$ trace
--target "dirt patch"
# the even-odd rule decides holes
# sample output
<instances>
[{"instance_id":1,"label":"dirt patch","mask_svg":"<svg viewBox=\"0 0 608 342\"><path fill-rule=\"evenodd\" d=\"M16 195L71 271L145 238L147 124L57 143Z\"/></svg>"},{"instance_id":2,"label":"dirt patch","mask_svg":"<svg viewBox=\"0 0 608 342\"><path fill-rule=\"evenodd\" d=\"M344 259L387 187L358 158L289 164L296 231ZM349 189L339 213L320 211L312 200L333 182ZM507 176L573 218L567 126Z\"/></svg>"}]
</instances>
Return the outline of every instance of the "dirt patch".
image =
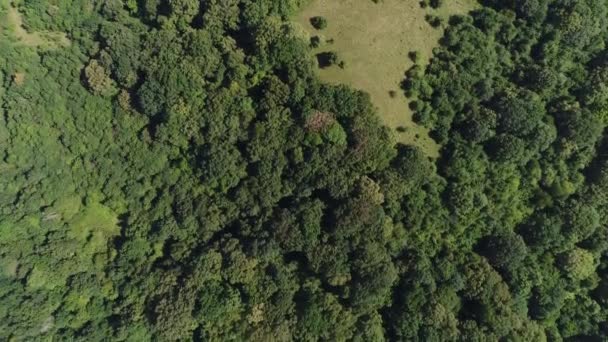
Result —
<instances>
[{"instance_id":1,"label":"dirt patch","mask_svg":"<svg viewBox=\"0 0 608 342\"><path fill-rule=\"evenodd\" d=\"M12 79L13 83L17 86L21 86L24 84L25 80L25 73L19 72L17 72L12 75Z\"/></svg>"}]
</instances>

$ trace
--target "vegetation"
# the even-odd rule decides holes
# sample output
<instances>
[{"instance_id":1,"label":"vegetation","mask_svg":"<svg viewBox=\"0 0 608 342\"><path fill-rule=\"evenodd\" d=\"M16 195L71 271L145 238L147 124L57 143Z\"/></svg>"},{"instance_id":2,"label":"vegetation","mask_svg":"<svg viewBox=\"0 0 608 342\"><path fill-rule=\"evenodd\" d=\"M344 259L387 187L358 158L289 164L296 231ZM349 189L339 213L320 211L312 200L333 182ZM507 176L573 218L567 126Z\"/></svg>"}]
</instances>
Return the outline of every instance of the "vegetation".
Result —
<instances>
[{"instance_id":1,"label":"vegetation","mask_svg":"<svg viewBox=\"0 0 608 342\"><path fill-rule=\"evenodd\" d=\"M429 65L413 65L403 84L418 123L427 127L442 148L436 161L417 146L394 143L392 130L382 124L368 93L320 81L311 43L290 20L306 4L298 0L185 0L103 1L75 0L54 2L30 1L0 4L0 317L0 340L236 341L600 341L608 339L608 115L607 2L594 0L488 1L469 15L452 17ZM65 33L70 45L26 44L20 31ZM358 66L340 47L337 36L335 57L348 61L344 74ZM19 28L4 19L12 13L21 14ZM402 52L406 62L408 51L428 52L413 45ZM389 98L394 85L386 83L383 94ZM328 37L337 21L329 16ZM369 6L391 6L387 0Z\"/></svg>"},{"instance_id":2,"label":"vegetation","mask_svg":"<svg viewBox=\"0 0 608 342\"><path fill-rule=\"evenodd\" d=\"M317 36L312 36L310 40L310 46L313 48L317 48L321 46L322 42L321 37Z\"/></svg>"},{"instance_id":3,"label":"vegetation","mask_svg":"<svg viewBox=\"0 0 608 342\"><path fill-rule=\"evenodd\" d=\"M443 202L453 220L450 228L460 251L467 248L484 257L497 274L496 286L504 287L505 296L498 310L496 300L481 293L471 294L464 307L472 311L458 317L460 323L472 321L466 340L478 339L484 326L497 339L508 331L499 322L510 321L528 334L541 332L550 340L604 340L608 331L607 308L601 298L600 284L606 277L607 245L606 232L606 195L608 190L602 176L607 164L602 152L606 147L606 102L601 95L604 81L597 77L606 66L605 42L608 37L607 4L601 1L555 1L492 2L466 17L453 18L431 63L424 73L414 70L405 84L407 92L415 99L416 120L432 129L432 136L444 146L437 173L447 182ZM522 340L539 340L528 336ZM465 290L472 285L465 282Z\"/></svg>"},{"instance_id":4,"label":"vegetation","mask_svg":"<svg viewBox=\"0 0 608 342\"><path fill-rule=\"evenodd\" d=\"M71 42L66 36L66 33L45 31L33 32L29 32L23 27L23 23L21 15L16 7L4 0L2 4L5 12L4 18L7 25L6 29L11 29L15 38L17 39L19 44L35 47L55 48L69 46Z\"/></svg>"},{"instance_id":5,"label":"vegetation","mask_svg":"<svg viewBox=\"0 0 608 342\"><path fill-rule=\"evenodd\" d=\"M474 0L449 0L439 9L421 9L418 0L386 0L375 2L368 0L352 0L330 1L312 0L297 14L296 22L308 31L311 36L316 36L319 32L310 23L311 18L319 16L326 18L330 25L321 33L334 43L313 45L315 54L334 51L347 66L342 70L338 65L320 68L317 72L321 80L331 84L345 84L368 93L382 120L392 131L397 141L405 144L418 146L431 157L438 157L439 147L429 136L424 126L416 125L412 118L413 114L403 93L394 98L388 92L399 88L406 70L414 65L409 56L410 51L418 51L423 57L415 64L426 65L443 32L434 28L425 21L425 14L432 14L447 20L450 14L464 14L474 7ZM396 129L403 126L410 128L403 133Z\"/></svg>"},{"instance_id":6,"label":"vegetation","mask_svg":"<svg viewBox=\"0 0 608 342\"><path fill-rule=\"evenodd\" d=\"M315 16L310 19L310 22L313 27L318 30L322 30L326 28L328 23L326 18L319 16Z\"/></svg>"},{"instance_id":7,"label":"vegetation","mask_svg":"<svg viewBox=\"0 0 608 342\"><path fill-rule=\"evenodd\" d=\"M442 6L444 2L444 0L430 0L430 2L429 3L432 8L438 8Z\"/></svg>"}]
</instances>

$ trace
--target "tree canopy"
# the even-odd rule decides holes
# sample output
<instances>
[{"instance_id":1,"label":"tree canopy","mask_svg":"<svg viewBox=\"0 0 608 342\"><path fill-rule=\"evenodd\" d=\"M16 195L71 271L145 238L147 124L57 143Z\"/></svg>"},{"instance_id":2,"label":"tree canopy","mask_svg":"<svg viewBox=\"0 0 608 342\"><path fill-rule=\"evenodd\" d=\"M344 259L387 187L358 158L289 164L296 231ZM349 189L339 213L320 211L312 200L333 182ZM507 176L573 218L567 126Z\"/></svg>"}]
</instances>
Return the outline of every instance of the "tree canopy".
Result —
<instances>
[{"instance_id":1,"label":"tree canopy","mask_svg":"<svg viewBox=\"0 0 608 342\"><path fill-rule=\"evenodd\" d=\"M403 83L419 123L428 127L442 147L440 159L430 159L418 147L395 144L391 131L381 123L368 94L345 86L320 83L309 41L289 19L306 0L120 0L20 1L0 5L0 17L18 12L28 32L65 33L71 44L25 45L12 26L0 23L0 340L323 341L557 341L608 340L608 115L607 2L594 0L485 1L469 15L451 18L429 64L414 66Z\"/></svg>"}]
</instances>

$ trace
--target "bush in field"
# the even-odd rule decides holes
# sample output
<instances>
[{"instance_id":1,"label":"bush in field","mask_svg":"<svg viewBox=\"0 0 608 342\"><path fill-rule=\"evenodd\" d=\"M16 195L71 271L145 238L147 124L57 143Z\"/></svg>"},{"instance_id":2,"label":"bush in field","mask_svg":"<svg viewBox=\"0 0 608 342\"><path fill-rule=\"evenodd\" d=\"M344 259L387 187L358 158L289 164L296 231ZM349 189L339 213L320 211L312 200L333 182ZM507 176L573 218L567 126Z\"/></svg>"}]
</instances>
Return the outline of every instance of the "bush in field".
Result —
<instances>
[{"instance_id":1,"label":"bush in field","mask_svg":"<svg viewBox=\"0 0 608 342\"><path fill-rule=\"evenodd\" d=\"M436 9L442 6L444 1L445 0L430 0L430 6L435 9Z\"/></svg>"},{"instance_id":2,"label":"bush in field","mask_svg":"<svg viewBox=\"0 0 608 342\"><path fill-rule=\"evenodd\" d=\"M323 52L316 55L319 67L322 68L326 68L331 66L336 65L339 63L339 58L337 53L333 51L328 51L330 52Z\"/></svg>"},{"instance_id":3,"label":"bush in field","mask_svg":"<svg viewBox=\"0 0 608 342\"><path fill-rule=\"evenodd\" d=\"M315 16L310 19L310 22L313 27L318 30L322 30L326 28L328 24L327 19L321 16Z\"/></svg>"}]
</instances>

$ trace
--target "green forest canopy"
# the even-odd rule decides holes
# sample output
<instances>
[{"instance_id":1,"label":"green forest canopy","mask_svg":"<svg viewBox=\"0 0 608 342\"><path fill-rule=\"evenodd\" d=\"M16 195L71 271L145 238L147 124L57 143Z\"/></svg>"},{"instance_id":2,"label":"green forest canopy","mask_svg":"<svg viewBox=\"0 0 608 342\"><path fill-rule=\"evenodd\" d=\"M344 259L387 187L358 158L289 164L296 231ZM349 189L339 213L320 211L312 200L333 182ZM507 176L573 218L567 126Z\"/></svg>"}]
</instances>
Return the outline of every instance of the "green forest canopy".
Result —
<instances>
[{"instance_id":1,"label":"green forest canopy","mask_svg":"<svg viewBox=\"0 0 608 342\"><path fill-rule=\"evenodd\" d=\"M439 159L431 161L418 147L395 143L393 132L382 124L367 93L318 81L312 48L290 22L306 3L299 0L54 0L0 3L0 225L0 340L84 340L411 341L602 341L608 338L608 168L606 127L608 123L608 2L604 0L486 0L472 13L450 18L428 66L413 65L402 83L417 123L427 128L441 148ZM52 44L26 44L25 37L51 38ZM3 20L16 13L23 21Z\"/></svg>"}]
</instances>

